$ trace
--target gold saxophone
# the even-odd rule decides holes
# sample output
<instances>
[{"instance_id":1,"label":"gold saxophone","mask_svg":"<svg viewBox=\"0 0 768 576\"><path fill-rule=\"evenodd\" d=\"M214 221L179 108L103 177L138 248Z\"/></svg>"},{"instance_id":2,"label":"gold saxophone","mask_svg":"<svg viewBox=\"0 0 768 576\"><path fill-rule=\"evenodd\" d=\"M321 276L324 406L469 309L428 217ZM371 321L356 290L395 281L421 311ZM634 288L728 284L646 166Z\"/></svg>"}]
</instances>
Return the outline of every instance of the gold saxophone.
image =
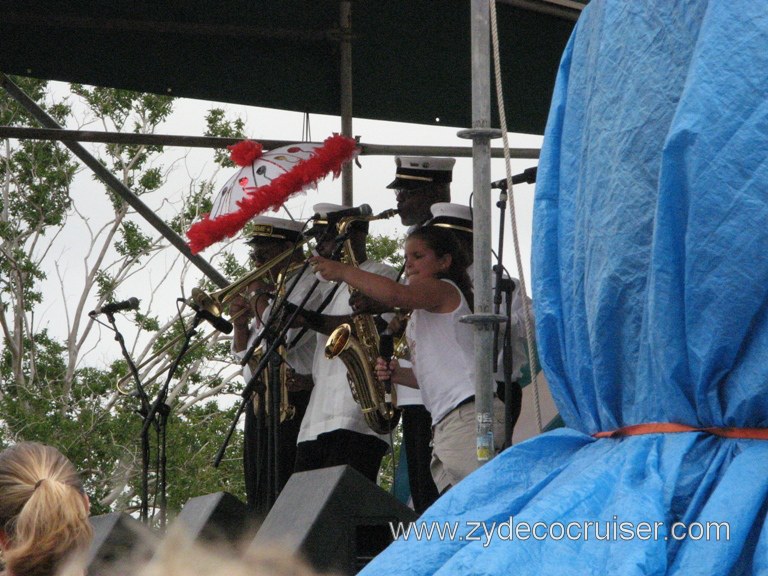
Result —
<instances>
[{"instance_id":1,"label":"gold saxophone","mask_svg":"<svg viewBox=\"0 0 768 576\"><path fill-rule=\"evenodd\" d=\"M285 361L287 349L283 343L276 348L276 353L281 360L279 368L280 394L279 413L281 423L294 417L296 411L294 406L290 404L287 385L289 367ZM303 265L294 263L278 274L276 282L277 290L277 297L274 304L280 308L285 297L286 284L291 274ZM266 416L270 414L271 400L271 371L269 367L262 372L262 382L264 386L264 407ZM261 348L256 352L251 360L252 369L257 367L265 350ZM259 395L254 393L252 400L254 413L258 413L259 403Z\"/></svg>"},{"instance_id":2,"label":"gold saxophone","mask_svg":"<svg viewBox=\"0 0 768 576\"><path fill-rule=\"evenodd\" d=\"M395 408L394 387L390 395L375 375L375 365L379 352L379 335L372 315L368 314L353 315L351 324L342 324L333 331L327 340L325 348L325 356L330 359L338 357L343 361L347 369L347 378L353 398L360 406L367 424L377 434L387 434L395 428L399 420L400 411ZM345 235L349 226L356 221L370 221L394 215L396 211L388 211L377 216L358 216L341 219L337 225L339 235ZM351 243L348 238L343 245L342 262L357 267L359 266L352 249ZM350 287L350 296L357 291Z\"/></svg>"}]
</instances>

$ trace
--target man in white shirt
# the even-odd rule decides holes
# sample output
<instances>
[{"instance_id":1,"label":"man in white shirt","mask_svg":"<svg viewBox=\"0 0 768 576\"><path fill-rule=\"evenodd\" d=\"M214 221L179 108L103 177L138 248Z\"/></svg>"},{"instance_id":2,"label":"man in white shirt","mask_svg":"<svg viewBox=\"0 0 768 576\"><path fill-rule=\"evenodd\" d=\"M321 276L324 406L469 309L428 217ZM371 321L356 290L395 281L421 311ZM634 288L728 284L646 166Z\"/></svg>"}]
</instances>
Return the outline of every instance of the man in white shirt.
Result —
<instances>
[{"instance_id":1,"label":"man in white shirt","mask_svg":"<svg viewBox=\"0 0 768 576\"><path fill-rule=\"evenodd\" d=\"M349 303L350 294L347 285L323 282L323 300L329 301L321 313L306 312L301 320L307 327L317 332L312 372L315 385L299 432L295 472L346 464L356 469L370 480L376 482L382 458L389 448L389 437L377 434L368 427L360 407L353 398L347 378L347 369L342 359L326 359L325 348L329 334L341 323L350 321L353 310ZM368 260L365 245L369 222L361 221L351 225L348 243L361 269L394 278L398 272L386 265ZM330 204L314 205L314 212L324 216L325 226L316 224L314 228L321 234L317 246L318 254L329 257L336 245L336 213L349 211L350 207Z\"/></svg>"}]
</instances>

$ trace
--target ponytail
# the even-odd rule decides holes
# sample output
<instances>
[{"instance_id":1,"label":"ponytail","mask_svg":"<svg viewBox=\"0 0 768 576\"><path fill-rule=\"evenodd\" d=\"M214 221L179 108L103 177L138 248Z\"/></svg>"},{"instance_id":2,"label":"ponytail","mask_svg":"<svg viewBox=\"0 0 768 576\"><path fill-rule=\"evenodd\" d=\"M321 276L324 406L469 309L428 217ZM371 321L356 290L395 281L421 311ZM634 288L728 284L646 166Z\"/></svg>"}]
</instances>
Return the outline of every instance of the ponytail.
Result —
<instances>
[{"instance_id":1,"label":"ponytail","mask_svg":"<svg viewBox=\"0 0 768 576\"><path fill-rule=\"evenodd\" d=\"M92 530L88 517L88 505L80 479L72 464L55 448L37 443L29 442L15 445L0 454L0 526L5 531L8 540L5 558L8 571L12 576L52 576L73 554L85 551L92 540Z\"/></svg>"}]
</instances>

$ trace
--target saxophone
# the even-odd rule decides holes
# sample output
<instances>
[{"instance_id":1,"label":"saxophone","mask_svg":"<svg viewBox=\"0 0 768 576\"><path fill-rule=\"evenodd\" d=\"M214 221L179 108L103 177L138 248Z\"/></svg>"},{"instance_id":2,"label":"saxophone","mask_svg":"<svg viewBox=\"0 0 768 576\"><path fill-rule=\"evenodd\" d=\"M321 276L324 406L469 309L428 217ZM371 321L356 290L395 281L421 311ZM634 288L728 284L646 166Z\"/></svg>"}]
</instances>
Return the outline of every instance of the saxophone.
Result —
<instances>
[{"instance_id":1,"label":"saxophone","mask_svg":"<svg viewBox=\"0 0 768 576\"><path fill-rule=\"evenodd\" d=\"M367 424L377 434L386 434L396 428L401 412L394 407L395 400L374 375L376 359L379 355L379 335L372 315L368 314L353 315L351 324L342 324L333 331L325 343L325 355L327 359L340 358L347 368L347 378L353 398L360 406ZM338 224L338 232L340 236L346 235L349 225L356 221L364 220L368 221L394 215L396 211L390 210L378 216L351 217L340 220ZM357 267L359 266L352 249L351 243L348 238L344 243L342 251L342 262ZM355 289L349 287L350 295L356 293Z\"/></svg>"}]
</instances>

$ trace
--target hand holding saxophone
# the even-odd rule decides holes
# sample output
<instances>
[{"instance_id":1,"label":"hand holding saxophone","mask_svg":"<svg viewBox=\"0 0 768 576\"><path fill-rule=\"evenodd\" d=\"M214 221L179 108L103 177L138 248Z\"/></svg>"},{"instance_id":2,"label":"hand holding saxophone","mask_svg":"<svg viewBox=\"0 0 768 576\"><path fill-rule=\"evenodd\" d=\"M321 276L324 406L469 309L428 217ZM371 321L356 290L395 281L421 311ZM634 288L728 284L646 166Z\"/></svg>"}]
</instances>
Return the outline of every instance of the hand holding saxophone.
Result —
<instances>
[{"instance_id":1,"label":"hand holding saxophone","mask_svg":"<svg viewBox=\"0 0 768 576\"><path fill-rule=\"evenodd\" d=\"M352 309L354 314L368 314L377 315L389 312L391 308L376 301L358 291L351 294L349 300L349 304Z\"/></svg>"},{"instance_id":2,"label":"hand holding saxophone","mask_svg":"<svg viewBox=\"0 0 768 576\"><path fill-rule=\"evenodd\" d=\"M388 363L381 356L376 359L375 371L377 379L381 382L386 381L391 381L398 382L397 374L400 367L399 362L393 358Z\"/></svg>"}]
</instances>

